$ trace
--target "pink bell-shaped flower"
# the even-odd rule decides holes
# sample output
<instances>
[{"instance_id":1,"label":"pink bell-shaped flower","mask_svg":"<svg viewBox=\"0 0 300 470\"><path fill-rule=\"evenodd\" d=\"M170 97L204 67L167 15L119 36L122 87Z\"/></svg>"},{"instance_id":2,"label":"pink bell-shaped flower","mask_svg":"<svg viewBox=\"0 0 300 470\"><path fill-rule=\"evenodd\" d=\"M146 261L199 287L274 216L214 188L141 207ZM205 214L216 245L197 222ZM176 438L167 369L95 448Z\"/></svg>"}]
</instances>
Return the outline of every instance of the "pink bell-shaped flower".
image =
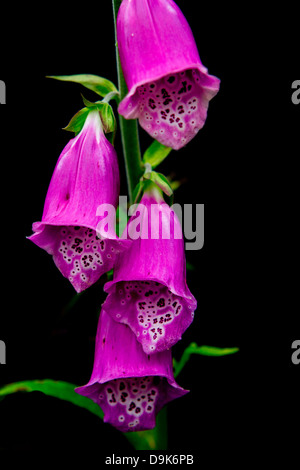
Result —
<instances>
[{"instance_id":1,"label":"pink bell-shaped flower","mask_svg":"<svg viewBox=\"0 0 300 470\"><path fill-rule=\"evenodd\" d=\"M110 423L122 432L145 430L155 428L155 416L164 405L174 399L184 395L189 392L183 389L176 383L173 374L171 350L147 356L143 351L135 336L128 326L117 323L102 309L99 320L96 339L94 365L90 380L86 385L76 388L76 392L91 399L101 407L104 413L104 422Z\"/></svg>"},{"instance_id":2,"label":"pink bell-shaped flower","mask_svg":"<svg viewBox=\"0 0 300 470\"><path fill-rule=\"evenodd\" d=\"M155 139L166 146L178 149L187 144L203 126L206 120L208 104L218 91L220 82L218 78L211 76L201 62L195 41L191 30L182 12L172 0L123 0L119 9L117 20L117 36L120 59L125 80L129 91L118 107L119 113L127 119L137 118L141 126Z\"/></svg>"},{"instance_id":3,"label":"pink bell-shaped flower","mask_svg":"<svg viewBox=\"0 0 300 470\"><path fill-rule=\"evenodd\" d=\"M182 231L180 223L174 211L165 203L161 193L157 186L153 184L148 187L134 213L129 221L124 233L133 239L129 248L119 256L115 266L113 280L104 284L104 289L108 294L103 306L114 320L130 326L147 355L170 348L181 338L182 334L192 322L197 305L196 300L188 288L186 281L186 264Z\"/></svg>"},{"instance_id":4,"label":"pink bell-shaped flower","mask_svg":"<svg viewBox=\"0 0 300 470\"><path fill-rule=\"evenodd\" d=\"M97 214L97 208L103 204L109 204L116 207L119 194L119 170L116 152L104 135L101 119L98 111L93 110L88 115L80 133L67 144L60 156L56 165L47 193L41 222L33 223L34 234L29 237L31 241L48 252L61 272L71 283L77 292L81 292L99 279L102 274L112 269L117 255L124 243L119 241L114 233L108 232L106 238L97 236L96 228L100 218Z\"/></svg>"}]
</instances>

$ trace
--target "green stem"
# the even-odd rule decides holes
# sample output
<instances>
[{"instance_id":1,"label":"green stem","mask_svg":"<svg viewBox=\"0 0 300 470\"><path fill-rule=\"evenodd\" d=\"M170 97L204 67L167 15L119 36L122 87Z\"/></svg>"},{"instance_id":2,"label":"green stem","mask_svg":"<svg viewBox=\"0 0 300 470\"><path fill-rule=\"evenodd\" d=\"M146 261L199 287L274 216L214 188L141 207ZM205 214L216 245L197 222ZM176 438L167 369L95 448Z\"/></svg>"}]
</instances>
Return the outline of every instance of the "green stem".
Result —
<instances>
[{"instance_id":1,"label":"green stem","mask_svg":"<svg viewBox=\"0 0 300 470\"><path fill-rule=\"evenodd\" d=\"M133 199L133 192L143 172L139 140L138 125L136 120L126 120L119 114L119 120L123 152L125 163L129 197L129 201L132 205ZM118 81L118 85L120 96L120 100L122 100L128 91L124 78L122 70L118 51L116 31L116 20L118 11L122 0L112 0L114 17L116 52L117 67Z\"/></svg>"},{"instance_id":2,"label":"green stem","mask_svg":"<svg viewBox=\"0 0 300 470\"><path fill-rule=\"evenodd\" d=\"M130 204L133 204L133 192L143 173L143 168L140 149L138 129L138 125L136 120L127 120L119 115L119 119L121 135L125 164ZM132 443L136 449L146 449L140 441L141 436L147 441L149 448L167 450L167 424L166 411L164 408L157 417L157 422L156 426L153 430L134 433L131 433L132 439ZM116 30L116 20L118 11L121 4L122 0L112 0L114 19L117 68L118 80L118 87L121 101L128 92L121 66L118 50Z\"/></svg>"}]
</instances>

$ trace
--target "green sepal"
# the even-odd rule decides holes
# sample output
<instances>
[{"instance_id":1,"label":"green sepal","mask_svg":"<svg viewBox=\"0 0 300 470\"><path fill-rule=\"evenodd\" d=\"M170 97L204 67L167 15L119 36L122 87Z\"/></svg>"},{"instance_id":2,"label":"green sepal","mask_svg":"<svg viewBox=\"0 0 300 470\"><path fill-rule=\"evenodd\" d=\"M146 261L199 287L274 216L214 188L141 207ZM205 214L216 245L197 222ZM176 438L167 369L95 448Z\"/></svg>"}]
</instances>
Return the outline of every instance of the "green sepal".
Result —
<instances>
[{"instance_id":1,"label":"green sepal","mask_svg":"<svg viewBox=\"0 0 300 470\"><path fill-rule=\"evenodd\" d=\"M95 109L99 111L105 133L111 133L115 131L116 125L116 121L112 108L108 102L102 101L92 102L88 100L82 95L81 95L84 103L86 107L90 110L95 110Z\"/></svg>"},{"instance_id":2,"label":"green sepal","mask_svg":"<svg viewBox=\"0 0 300 470\"><path fill-rule=\"evenodd\" d=\"M116 129L116 120L112 108L109 104L105 102L101 102L97 105L100 105L96 108L99 110L104 128L106 134L107 133L115 133Z\"/></svg>"},{"instance_id":3,"label":"green sepal","mask_svg":"<svg viewBox=\"0 0 300 470\"><path fill-rule=\"evenodd\" d=\"M162 174L154 171L150 171L150 172L145 173L143 177L144 179L152 181L154 183L169 197L173 195L173 191L169 182L166 177Z\"/></svg>"},{"instance_id":4,"label":"green sepal","mask_svg":"<svg viewBox=\"0 0 300 470\"><path fill-rule=\"evenodd\" d=\"M83 108L74 115L71 119L67 126L62 129L68 131L76 133L75 134L75 136L79 133L84 125L86 119L88 114L89 114L90 110L90 109L86 107L84 108Z\"/></svg>"},{"instance_id":5,"label":"green sepal","mask_svg":"<svg viewBox=\"0 0 300 470\"><path fill-rule=\"evenodd\" d=\"M113 144L116 130L116 120L111 106L106 102L102 101L92 102L88 100L83 96L82 97L83 101L85 105L85 108L83 108L73 116L68 125L63 130L74 132L76 136L81 130L89 113L94 110L98 110L100 115L104 131L107 135L108 140Z\"/></svg>"},{"instance_id":6,"label":"green sepal","mask_svg":"<svg viewBox=\"0 0 300 470\"><path fill-rule=\"evenodd\" d=\"M109 93L116 92L116 99L118 95L118 91L115 85L109 80L99 76L91 74L78 74L74 75L49 76L46 77L62 81L72 82L80 84L96 93L102 97L105 97Z\"/></svg>"},{"instance_id":7,"label":"green sepal","mask_svg":"<svg viewBox=\"0 0 300 470\"><path fill-rule=\"evenodd\" d=\"M151 145L147 148L143 156L143 163L149 163L153 169L154 168L156 167L168 156L172 149L171 147L167 147L155 140L154 140Z\"/></svg>"}]
</instances>

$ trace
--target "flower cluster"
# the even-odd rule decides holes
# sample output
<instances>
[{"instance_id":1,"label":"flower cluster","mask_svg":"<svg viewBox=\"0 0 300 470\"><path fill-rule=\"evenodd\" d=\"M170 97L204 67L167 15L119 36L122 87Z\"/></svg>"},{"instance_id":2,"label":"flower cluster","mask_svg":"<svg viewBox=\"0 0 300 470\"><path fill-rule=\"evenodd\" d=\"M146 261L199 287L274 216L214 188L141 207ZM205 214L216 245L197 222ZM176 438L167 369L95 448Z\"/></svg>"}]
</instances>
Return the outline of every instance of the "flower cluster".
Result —
<instances>
[{"instance_id":1,"label":"flower cluster","mask_svg":"<svg viewBox=\"0 0 300 470\"><path fill-rule=\"evenodd\" d=\"M67 145L59 157L48 189L41 221L33 224L34 234L28 239L51 254L58 268L78 292L88 288L112 268L114 278L103 286L107 296L100 313L96 338L94 365L90 381L85 385L77 388L76 392L92 399L104 410L104 421L125 432L154 428L156 414L166 403L187 393L174 380L171 350L192 322L197 303L186 283L186 265L181 225L176 215L165 201L159 188L153 183L146 184L142 198L128 222L123 235L119 238L111 227L106 232L97 230L99 219L97 208L105 203L117 206L120 184L117 156L113 146L106 138L101 115L97 110L91 109L80 132ZM117 32L121 63L129 92L120 104L118 110L126 119L138 118L141 126L160 142L177 149L186 144L204 124L209 100L218 92L219 80L209 75L202 64L190 29L181 12L172 0L123 0L118 13ZM139 237L130 237L133 226L136 232L139 224ZM154 208L157 216L155 225L150 215Z\"/></svg>"}]
</instances>

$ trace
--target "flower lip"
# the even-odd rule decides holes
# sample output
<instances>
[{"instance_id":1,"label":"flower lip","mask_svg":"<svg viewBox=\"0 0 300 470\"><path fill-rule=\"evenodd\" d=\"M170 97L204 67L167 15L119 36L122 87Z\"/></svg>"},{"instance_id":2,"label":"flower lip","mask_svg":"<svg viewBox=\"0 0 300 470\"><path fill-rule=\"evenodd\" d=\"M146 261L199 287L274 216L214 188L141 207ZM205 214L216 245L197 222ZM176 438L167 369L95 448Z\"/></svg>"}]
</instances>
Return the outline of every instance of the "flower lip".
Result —
<instances>
[{"instance_id":1,"label":"flower lip","mask_svg":"<svg viewBox=\"0 0 300 470\"><path fill-rule=\"evenodd\" d=\"M180 297L184 297L186 300L190 300L192 305L193 303L196 309L197 302L194 296L188 290L183 291L170 284L158 277L149 275L146 280L158 283L164 286L169 290L175 295ZM106 293L110 293L115 285L119 283L129 281L134 283L136 281L145 281L145 276L141 275L142 274L137 274L134 279L121 276L106 283L103 288Z\"/></svg>"},{"instance_id":2,"label":"flower lip","mask_svg":"<svg viewBox=\"0 0 300 470\"><path fill-rule=\"evenodd\" d=\"M198 62L198 63L185 64L183 67L174 68L167 73L158 71L150 77L145 80L141 80L138 82L133 84L126 95L122 100L119 105L118 110L119 113L128 119L130 119L131 110L132 106L130 106L132 99L137 91L139 87L159 80L169 75L174 75L187 70L193 70L195 69L206 76L211 82L210 86L209 84L202 85L202 88L207 91L209 95L209 99L213 98L218 92L220 87L220 79L214 76L208 74L208 70L203 64Z\"/></svg>"},{"instance_id":3,"label":"flower lip","mask_svg":"<svg viewBox=\"0 0 300 470\"><path fill-rule=\"evenodd\" d=\"M123 432L149 430L154 428L156 424L155 419L157 414L166 404L174 399L179 398L189 393L189 390L182 389L176 382L162 375L137 375L129 377L124 376L107 382L96 381L85 386L76 388L75 392L89 398L101 407L104 413L103 421L112 425L119 430Z\"/></svg>"},{"instance_id":4,"label":"flower lip","mask_svg":"<svg viewBox=\"0 0 300 470\"><path fill-rule=\"evenodd\" d=\"M103 274L112 269L116 261L116 257L126 246L126 241L119 242L118 239L103 238L99 238L94 230L83 226L51 225L45 225L41 230L33 234L29 239L52 256L54 262L60 271L71 283L77 292L81 292L97 281Z\"/></svg>"},{"instance_id":5,"label":"flower lip","mask_svg":"<svg viewBox=\"0 0 300 470\"><path fill-rule=\"evenodd\" d=\"M164 351L169 349L181 339L182 335L192 322L197 305L196 299L188 295L182 296L174 294L165 284L153 281L148 278L147 280L133 280L125 282L119 282L110 289L104 288L109 294L104 303L103 306L109 314L115 321L129 326L136 337L138 342L140 342L145 353L150 355Z\"/></svg>"}]
</instances>

